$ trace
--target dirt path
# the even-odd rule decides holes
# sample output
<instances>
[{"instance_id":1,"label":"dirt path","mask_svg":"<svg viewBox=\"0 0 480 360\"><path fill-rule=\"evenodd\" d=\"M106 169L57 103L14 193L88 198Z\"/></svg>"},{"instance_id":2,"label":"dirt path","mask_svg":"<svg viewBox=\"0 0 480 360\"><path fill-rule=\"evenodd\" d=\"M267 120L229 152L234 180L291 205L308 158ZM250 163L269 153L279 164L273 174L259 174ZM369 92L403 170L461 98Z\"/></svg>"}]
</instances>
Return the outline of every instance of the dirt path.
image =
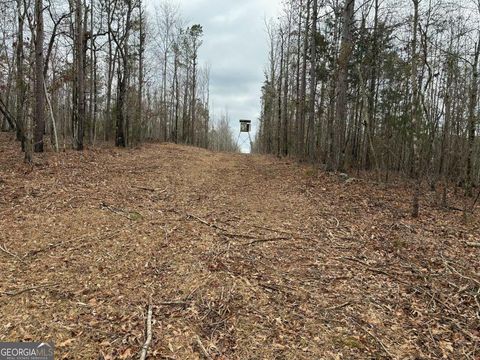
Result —
<instances>
[{"instance_id":1,"label":"dirt path","mask_svg":"<svg viewBox=\"0 0 480 360\"><path fill-rule=\"evenodd\" d=\"M148 355L156 359L192 359L204 357L197 338L213 359L254 359L479 358L479 250L466 244L480 237L478 216L471 219L469 226L462 226L461 215L436 209L433 194L428 194L422 219L413 222L408 216L408 194L402 186L385 186L358 180L350 183L308 167L267 157L212 153L201 149L168 145L146 145L143 149L122 151L110 149L45 156L33 170L17 163L12 143L0 147L0 245L5 251L0 251L0 340L54 340L60 359L136 359L144 340L145 316L149 301L153 306L153 341Z\"/></svg>"}]
</instances>

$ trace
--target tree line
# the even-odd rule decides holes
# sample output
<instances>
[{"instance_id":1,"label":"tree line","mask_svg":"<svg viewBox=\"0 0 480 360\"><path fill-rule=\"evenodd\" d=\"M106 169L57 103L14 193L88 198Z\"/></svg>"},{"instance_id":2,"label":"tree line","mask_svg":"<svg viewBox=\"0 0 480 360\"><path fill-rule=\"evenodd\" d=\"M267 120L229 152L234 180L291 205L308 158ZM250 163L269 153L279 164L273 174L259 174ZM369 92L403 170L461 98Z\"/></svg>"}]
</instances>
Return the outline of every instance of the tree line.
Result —
<instances>
[{"instance_id":1,"label":"tree line","mask_svg":"<svg viewBox=\"0 0 480 360\"><path fill-rule=\"evenodd\" d=\"M447 190L449 186L463 186L467 195L471 195L480 178L480 164L478 160L478 71L480 48L480 0L460 2L442 0L285 0L281 17L267 24L269 53L262 93L262 109L256 143L257 151L322 163L327 170L342 171L350 169L374 171L387 182L391 174L406 174L415 180L412 214L418 216L418 200L421 182L426 179L432 188L441 184L443 203L447 207Z\"/></svg>"},{"instance_id":2,"label":"tree line","mask_svg":"<svg viewBox=\"0 0 480 360\"><path fill-rule=\"evenodd\" d=\"M143 141L158 140L208 147L211 134L218 135L210 116L209 101L210 65L199 63L199 51L202 45L203 29L200 24L187 25L180 13L178 5L165 1L159 4L152 15L146 10L144 0L0 0L0 9L4 15L0 21L1 46L0 51L0 87L0 126L2 131L15 131L27 161L32 161L32 153L43 152L47 147L56 150L70 148L80 150L99 141L110 141L120 147L133 146ZM227 146L232 146L232 139L226 139Z\"/></svg>"}]
</instances>

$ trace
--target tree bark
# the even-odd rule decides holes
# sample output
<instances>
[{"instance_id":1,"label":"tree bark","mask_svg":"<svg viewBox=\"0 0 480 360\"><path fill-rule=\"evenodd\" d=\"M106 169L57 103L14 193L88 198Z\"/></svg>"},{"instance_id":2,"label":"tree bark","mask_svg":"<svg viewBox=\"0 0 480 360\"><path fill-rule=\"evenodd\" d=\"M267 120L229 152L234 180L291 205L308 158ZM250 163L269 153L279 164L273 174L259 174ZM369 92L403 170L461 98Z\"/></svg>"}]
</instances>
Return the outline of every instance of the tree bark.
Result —
<instances>
[{"instance_id":1,"label":"tree bark","mask_svg":"<svg viewBox=\"0 0 480 360\"><path fill-rule=\"evenodd\" d=\"M480 30L478 40L475 45L475 51L472 66L472 80L469 94L468 115L468 144L466 170L466 179L465 183L467 196L472 196L473 194L472 187L473 189L473 164L476 127L476 111L478 96L478 79L479 75L478 71L478 67L480 51Z\"/></svg>"},{"instance_id":2,"label":"tree bark","mask_svg":"<svg viewBox=\"0 0 480 360\"><path fill-rule=\"evenodd\" d=\"M310 24L310 20L311 0L307 0L306 10L307 16L305 24L303 44L303 49L302 51L303 55L302 60L301 77L300 94L299 115L298 154L301 160L305 158L305 127L306 115L305 117L306 109L306 99L307 77L307 58L309 39Z\"/></svg>"},{"instance_id":3,"label":"tree bark","mask_svg":"<svg viewBox=\"0 0 480 360\"><path fill-rule=\"evenodd\" d=\"M22 149L26 151L25 142L25 130L24 107L26 86L24 76L24 24L23 0L17 0L18 31L17 37L16 56L16 126L17 124L16 130L17 140L21 141ZM26 161L30 161L32 154L25 154Z\"/></svg>"},{"instance_id":4,"label":"tree bark","mask_svg":"<svg viewBox=\"0 0 480 360\"><path fill-rule=\"evenodd\" d=\"M315 128L315 118L317 83L317 78L316 74L317 70L317 48L316 44L317 32L318 8L318 0L313 0L312 19L312 26L310 40L310 92L309 113L307 137L307 154L310 158L314 156L315 142L314 130Z\"/></svg>"},{"instance_id":5,"label":"tree bark","mask_svg":"<svg viewBox=\"0 0 480 360\"><path fill-rule=\"evenodd\" d=\"M35 0L35 19L36 23L35 44L35 75L34 88L35 96L34 119L34 144L33 148L35 152L44 152L44 140L43 140L45 129L45 106L44 79L43 73L44 65L43 45L44 39L43 8L43 0Z\"/></svg>"},{"instance_id":6,"label":"tree bark","mask_svg":"<svg viewBox=\"0 0 480 360\"><path fill-rule=\"evenodd\" d=\"M83 142L84 138L85 114L86 114L85 101L85 45L86 47L83 20L83 5L82 0L76 0L75 5L75 82L74 101L73 124L73 145L74 149L79 151L83 150L84 146Z\"/></svg>"},{"instance_id":7,"label":"tree bark","mask_svg":"<svg viewBox=\"0 0 480 360\"><path fill-rule=\"evenodd\" d=\"M339 133L336 151L338 154L338 161L335 167L336 170L343 170L345 155L345 135L347 119L347 110L348 66L353 49L353 32L354 12L355 0L345 0L345 4L343 12L343 18L342 41L337 65L336 94L335 121Z\"/></svg>"},{"instance_id":8,"label":"tree bark","mask_svg":"<svg viewBox=\"0 0 480 360\"><path fill-rule=\"evenodd\" d=\"M417 75L418 67L417 44L417 32L419 20L419 4L420 0L412 0L414 7L413 27L412 52L412 67L411 72L412 94L411 124L412 138L412 172L414 183L415 181L414 187L412 205L412 217L417 218L419 215L420 180L419 171L418 135L419 127L419 96Z\"/></svg>"}]
</instances>

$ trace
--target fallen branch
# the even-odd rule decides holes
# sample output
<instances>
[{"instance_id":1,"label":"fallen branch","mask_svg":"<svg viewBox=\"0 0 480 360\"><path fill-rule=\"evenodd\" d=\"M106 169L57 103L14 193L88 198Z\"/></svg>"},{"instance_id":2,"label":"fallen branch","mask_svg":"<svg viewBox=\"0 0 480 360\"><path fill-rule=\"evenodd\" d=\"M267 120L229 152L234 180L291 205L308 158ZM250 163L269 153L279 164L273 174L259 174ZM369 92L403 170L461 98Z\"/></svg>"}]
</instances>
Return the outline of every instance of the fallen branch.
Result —
<instances>
[{"instance_id":1,"label":"fallen branch","mask_svg":"<svg viewBox=\"0 0 480 360\"><path fill-rule=\"evenodd\" d=\"M213 359L204 346L201 341L199 336L197 335L195 339L196 342L199 348L205 357L210 360L214 360Z\"/></svg>"},{"instance_id":2,"label":"fallen branch","mask_svg":"<svg viewBox=\"0 0 480 360\"><path fill-rule=\"evenodd\" d=\"M480 248L480 243L474 242L467 242L466 245L470 247Z\"/></svg>"},{"instance_id":3,"label":"fallen branch","mask_svg":"<svg viewBox=\"0 0 480 360\"><path fill-rule=\"evenodd\" d=\"M465 275L460 272L450 263L441 255L442 258L446 267L455 273L459 276L464 279L469 280L475 283L479 286L480 286L480 281L476 279L469 276Z\"/></svg>"},{"instance_id":4,"label":"fallen branch","mask_svg":"<svg viewBox=\"0 0 480 360\"><path fill-rule=\"evenodd\" d=\"M454 319L448 317L447 319L449 319L454 326L467 337L470 338L471 341L476 342L480 341L480 337L477 336L464 329L465 326L463 326L460 324Z\"/></svg>"},{"instance_id":5,"label":"fallen branch","mask_svg":"<svg viewBox=\"0 0 480 360\"><path fill-rule=\"evenodd\" d=\"M267 228L263 228L263 229L276 232L287 234L291 235L291 237L279 237L264 239L259 239L260 235L254 235L238 233L232 233L228 230L216 224L207 221L195 215L187 213L187 218L191 218L207 226L221 231L224 236L232 238L239 238L250 239L255 240L244 245L250 245L254 243L260 242L282 240L288 240L294 237L299 239L306 240L312 240L312 238L299 235L281 230L275 230ZM259 228L263 227L253 226Z\"/></svg>"},{"instance_id":6,"label":"fallen branch","mask_svg":"<svg viewBox=\"0 0 480 360\"><path fill-rule=\"evenodd\" d=\"M102 202L100 206L102 208L110 211L116 214L127 217L128 219L128 212L122 209L117 208L110 206L107 204L103 202Z\"/></svg>"},{"instance_id":7,"label":"fallen branch","mask_svg":"<svg viewBox=\"0 0 480 360\"><path fill-rule=\"evenodd\" d=\"M89 235L91 234L81 236L76 238L64 241L60 241L55 243L52 243L42 248L35 250L30 251L23 255L22 260L24 261L23 259L37 255L40 253L47 251L75 242L80 242L88 238L90 240L105 240L109 239L123 231L127 226L121 228L116 230L105 236L101 236L102 234L95 236ZM82 242L83 246L86 242Z\"/></svg>"},{"instance_id":8,"label":"fallen branch","mask_svg":"<svg viewBox=\"0 0 480 360\"><path fill-rule=\"evenodd\" d=\"M20 258L17 254L13 253L7 249L6 245L4 243L3 247L1 244L0 247L0 251L1 251L13 257L22 262L24 262L24 260Z\"/></svg>"},{"instance_id":9,"label":"fallen branch","mask_svg":"<svg viewBox=\"0 0 480 360\"><path fill-rule=\"evenodd\" d=\"M476 205L480 197L480 189L479 192L478 192L476 197L471 207L471 208L470 212L473 213Z\"/></svg>"},{"instance_id":10,"label":"fallen branch","mask_svg":"<svg viewBox=\"0 0 480 360\"><path fill-rule=\"evenodd\" d=\"M332 311L341 309L352 304L351 303L350 301L343 303L339 305L330 307L323 309L325 311Z\"/></svg>"},{"instance_id":11,"label":"fallen branch","mask_svg":"<svg viewBox=\"0 0 480 360\"><path fill-rule=\"evenodd\" d=\"M264 226L261 226L253 224L252 227L264 230L267 230L273 232L288 234L293 235L291 232L281 229L276 229Z\"/></svg>"},{"instance_id":12,"label":"fallen branch","mask_svg":"<svg viewBox=\"0 0 480 360\"><path fill-rule=\"evenodd\" d=\"M222 235L227 236L225 237L236 238L253 239L258 239L259 236L245 234L235 233L226 232L222 232Z\"/></svg>"},{"instance_id":13,"label":"fallen branch","mask_svg":"<svg viewBox=\"0 0 480 360\"><path fill-rule=\"evenodd\" d=\"M153 188L142 186L133 185L132 188L143 190L151 192L156 192L163 193L167 191L167 189Z\"/></svg>"},{"instance_id":14,"label":"fallen branch","mask_svg":"<svg viewBox=\"0 0 480 360\"><path fill-rule=\"evenodd\" d=\"M283 292L282 289L281 289L277 286L264 283L258 283L258 285L268 290L273 291L279 292Z\"/></svg>"},{"instance_id":15,"label":"fallen branch","mask_svg":"<svg viewBox=\"0 0 480 360\"><path fill-rule=\"evenodd\" d=\"M370 267L368 264L358 259L351 257L342 257L335 260L348 260L356 262L364 266L366 270L384 275L389 277L394 280L408 286L412 284L399 278L399 274L404 276L408 274L404 274L396 272L390 273L383 270L378 269ZM432 299L434 299L445 308L449 310L452 310L450 306L442 300L434 293L426 289L415 286L413 288L419 292L428 295Z\"/></svg>"},{"instance_id":16,"label":"fallen branch","mask_svg":"<svg viewBox=\"0 0 480 360\"><path fill-rule=\"evenodd\" d=\"M193 219L207 226L215 229L220 231L222 235L231 238L236 238L251 239L252 241L242 245L246 246L258 243L264 242L286 240L290 240L294 238L304 240L313 240L313 237L306 237L299 234L296 234L281 230L275 230L267 228L262 228L266 230L287 234L291 237L276 237L261 239L261 235L254 235L238 233L233 233L226 229L214 223L211 223L195 215L186 212L185 217ZM172 211L176 213L181 214L179 211L174 210ZM263 227L255 226L254 227L261 228Z\"/></svg>"},{"instance_id":17,"label":"fallen branch","mask_svg":"<svg viewBox=\"0 0 480 360\"><path fill-rule=\"evenodd\" d=\"M275 237L273 238L259 239L252 241L249 242L245 244L241 244L244 246L247 246L259 243L272 242L277 241L290 240L294 238L288 237Z\"/></svg>"},{"instance_id":18,"label":"fallen branch","mask_svg":"<svg viewBox=\"0 0 480 360\"><path fill-rule=\"evenodd\" d=\"M448 209L449 210L463 212L466 210L464 209L463 209L453 206L448 206L447 210Z\"/></svg>"},{"instance_id":19,"label":"fallen branch","mask_svg":"<svg viewBox=\"0 0 480 360\"><path fill-rule=\"evenodd\" d=\"M191 218L207 226L218 230L222 232L222 235L229 237L238 238L257 239L259 236L250 235L246 234L232 233L230 232L226 229L216 224L207 222L207 221L195 215L187 213L187 215L186 213L187 218Z\"/></svg>"},{"instance_id":20,"label":"fallen branch","mask_svg":"<svg viewBox=\"0 0 480 360\"><path fill-rule=\"evenodd\" d=\"M351 261L356 262L364 266L366 270L376 273L378 273L387 276L393 276L387 272L383 270L372 267L367 263L359 259L352 257L343 257L342 259L348 260Z\"/></svg>"},{"instance_id":21,"label":"fallen branch","mask_svg":"<svg viewBox=\"0 0 480 360\"><path fill-rule=\"evenodd\" d=\"M163 302L157 303L158 305L171 306L185 306L189 304L189 302L183 301L170 301L168 302Z\"/></svg>"},{"instance_id":22,"label":"fallen branch","mask_svg":"<svg viewBox=\"0 0 480 360\"><path fill-rule=\"evenodd\" d=\"M152 339L152 306L151 301L148 307L148 308L146 324L146 340L142 348L140 356L140 360L145 360L147 355L148 349L151 343Z\"/></svg>"},{"instance_id":23,"label":"fallen branch","mask_svg":"<svg viewBox=\"0 0 480 360\"><path fill-rule=\"evenodd\" d=\"M336 221L336 225L335 228L339 228L340 224L340 222L336 217L332 217L334 218L332 219Z\"/></svg>"},{"instance_id":24,"label":"fallen branch","mask_svg":"<svg viewBox=\"0 0 480 360\"><path fill-rule=\"evenodd\" d=\"M273 232L289 235L291 236L299 239L310 240L316 236L307 234L306 236L303 234L297 232L293 232L282 229L269 228L269 227L255 225L251 225L252 227Z\"/></svg>"},{"instance_id":25,"label":"fallen branch","mask_svg":"<svg viewBox=\"0 0 480 360\"><path fill-rule=\"evenodd\" d=\"M356 319L352 318L351 318L361 329L375 340L381 347L386 354L392 359L396 359L396 357L390 353L390 352L380 339L374 334L366 328L359 323Z\"/></svg>"},{"instance_id":26,"label":"fallen branch","mask_svg":"<svg viewBox=\"0 0 480 360\"><path fill-rule=\"evenodd\" d=\"M127 211L123 209L113 207L103 202L102 202L100 206L103 210L104 209L108 210L118 215L125 217L130 220L136 220L139 218L143 218L143 217L140 213L136 212Z\"/></svg>"},{"instance_id":27,"label":"fallen branch","mask_svg":"<svg viewBox=\"0 0 480 360\"><path fill-rule=\"evenodd\" d=\"M207 222L207 221L195 215L187 213L187 215L186 213L187 218L191 218L207 226L220 230L224 232L228 232L229 231L215 224Z\"/></svg>"},{"instance_id":28,"label":"fallen branch","mask_svg":"<svg viewBox=\"0 0 480 360\"><path fill-rule=\"evenodd\" d=\"M55 284L48 284L44 285L34 286L30 287L15 291L7 291L2 293L5 295L12 296L16 296L21 294L27 292L39 289L51 287L56 287L59 285Z\"/></svg>"}]
</instances>

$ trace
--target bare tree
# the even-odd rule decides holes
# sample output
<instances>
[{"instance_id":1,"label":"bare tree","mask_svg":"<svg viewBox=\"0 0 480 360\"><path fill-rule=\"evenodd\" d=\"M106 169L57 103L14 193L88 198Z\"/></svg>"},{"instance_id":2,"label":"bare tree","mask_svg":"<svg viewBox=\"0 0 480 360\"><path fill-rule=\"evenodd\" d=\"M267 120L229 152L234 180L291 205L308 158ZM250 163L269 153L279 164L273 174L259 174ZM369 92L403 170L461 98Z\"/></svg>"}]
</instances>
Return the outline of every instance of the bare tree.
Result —
<instances>
[{"instance_id":1,"label":"bare tree","mask_svg":"<svg viewBox=\"0 0 480 360\"><path fill-rule=\"evenodd\" d=\"M85 54L86 48L84 22L83 0L75 0L75 36L74 40L75 56L74 96L73 105L74 109L73 114L73 141L74 149L79 150L83 150L84 131L86 110L85 103Z\"/></svg>"},{"instance_id":2,"label":"bare tree","mask_svg":"<svg viewBox=\"0 0 480 360\"><path fill-rule=\"evenodd\" d=\"M45 129L45 104L44 81L44 56L43 51L44 37L43 8L43 0L35 0L35 49L35 77L34 88L35 98L34 121L35 125L34 130L34 144L33 148L35 152L44 152L44 140L43 140Z\"/></svg>"}]
</instances>

